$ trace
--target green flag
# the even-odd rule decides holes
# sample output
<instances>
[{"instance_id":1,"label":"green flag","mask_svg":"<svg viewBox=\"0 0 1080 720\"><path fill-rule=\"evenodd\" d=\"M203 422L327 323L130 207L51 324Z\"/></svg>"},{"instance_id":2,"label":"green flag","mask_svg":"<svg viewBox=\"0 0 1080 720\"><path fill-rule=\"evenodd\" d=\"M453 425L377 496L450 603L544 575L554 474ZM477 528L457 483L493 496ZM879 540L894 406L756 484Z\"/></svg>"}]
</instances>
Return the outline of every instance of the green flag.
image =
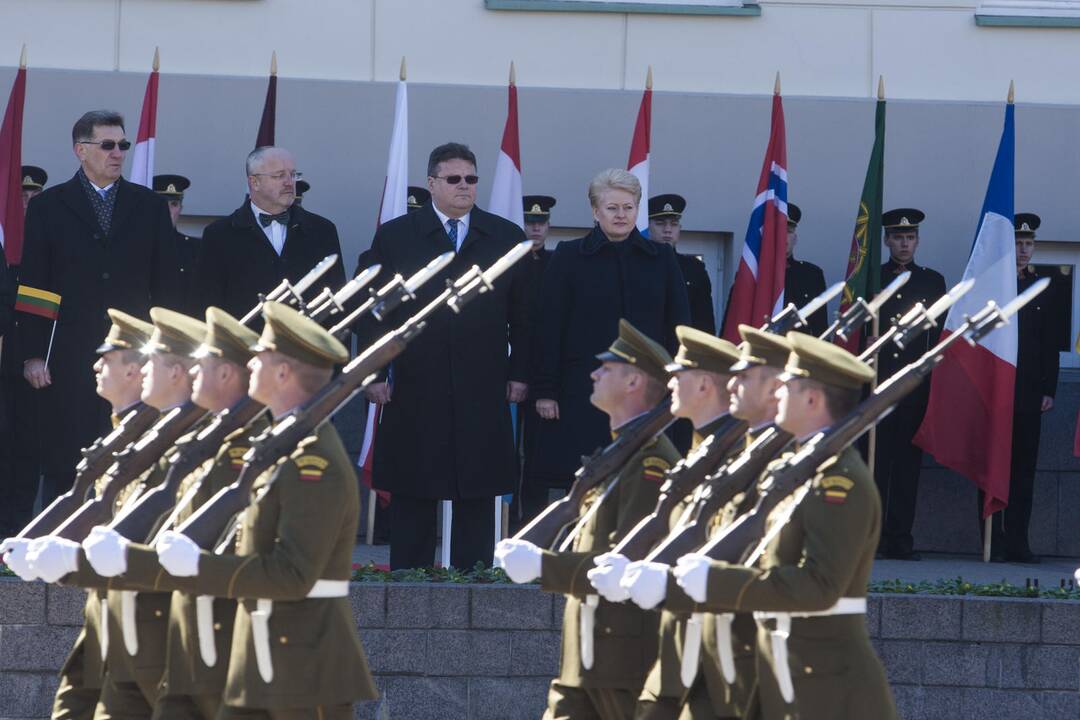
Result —
<instances>
[{"instance_id":1,"label":"green flag","mask_svg":"<svg viewBox=\"0 0 1080 720\"><path fill-rule=\"evenodd\" d=\"M875 119L875 137L858 209L845 278L845 285L841 306L842 313L858 298L871 299L880 289L881 241L881 226L883 186L883 172L886 104L884 99L879 99L876 106ZM850 348L859 348L860 337L857 331L846 345Z\"/></svg>"}]
</instances>

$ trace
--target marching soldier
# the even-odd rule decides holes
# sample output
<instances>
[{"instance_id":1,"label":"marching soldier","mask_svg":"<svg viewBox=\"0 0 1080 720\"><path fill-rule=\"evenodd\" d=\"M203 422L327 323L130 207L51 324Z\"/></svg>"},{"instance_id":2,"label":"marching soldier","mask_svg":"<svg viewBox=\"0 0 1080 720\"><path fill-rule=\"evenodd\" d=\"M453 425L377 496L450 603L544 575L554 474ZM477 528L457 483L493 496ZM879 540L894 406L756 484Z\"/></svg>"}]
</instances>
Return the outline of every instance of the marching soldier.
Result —
<instances>
[{"instance_id":1,"label":"marching soldier","mask_svg":"<svg viewBox=\"0 0 1080 720\"><path fill-rule=\"evenodd\" d=\"M871 646L865 623L866 591L881 525L880 503L868 469L852 446L820 466L812 478L774 508L768 519L766 535L754 553L760 556L749 565L715 562L698 553L682 557L673 573L675 583L698 607L711 612L753 612L757 625L758 713L764 718L862 718L889 719L898 717L882 667ZM855 407L874 374L871 368L835 345L798 333L787 334L792 350L778 395L777 424L802 442L835 423Z\"/></svg>"},{"instance_id":2,"label":"marching soldier","mask_svg":"<svg viewBox=\"0 0 1080 720\"><path fill-rule=\"evenodd\" d=\"M711 283L706 268L700 258L676 252L676 257L686 285L690 311L690 326L711 334L716 332ZM682 196L675 194L662 194L649 199L649 237L655 241L669 244L676 249L681 235L681 217L685 209L686 201Z\"/></svg>"},{"instance_id":3,"label":"marching soldier","mask_svg":"<svg viewBox=\"0 0 1080 720\"><path fill-rule=\"evenodd\" d=\"M891 414L877 425L874 476L882 501L884 519L879 554L891 559L920 560L920 555L915 551L912 533L923 452L912 441L924 417L928 403L930 382L928 378L919 388L899 402ZM887 285L900 273L911 270L911 277L902 289L889 299L881 308L882 332L919 302L927 307L946 293L944 277L936 271L916 264L914 258L919 242L919 226L926 216L918 209L902 208L883 213L884 242L890 252L890 259L881 267L881 288ZM920 357L939 340L940 329L935 327L902 349L891 347L879 354L877 362L878 379L881 383L901 368Z\"/></svg>"},{"instance_id":4,"label":"marching soldier","mask_svg":"<svg viewBox=\"0 0 1080 720\"><path fill-rule=\"evenodd\" d=\"M24 211L25 211L31 199L41 193L47 183L48 176L45 170L39 167L30 165L23 165L21 168L22 182L22 199Z\"/></svg>"},{"instance_id":5,"label":"marching soldier","mask_svg":"<svg viewBox=\"0 0 1080 720\"><path fill-rule=\"evenodd\" d=\"M818 266L810 262L797 260L793 253L798 241L797 227L801 219L801 209L793 203L788 202L787 240L786 249L787 254L784 293L785 303L794 303L797 307L801 307L825 291L826 285L823 270ZM807 333L816 337L824 333L828 324L827 310L823 308L809 318Z\"/></svg>"},{"instance_id":6,"label":"marching soldier","mask_svg":"<svg viewBox=\"0 0 1080 720\"><path fill-rule=\"evenodd\" d=\"M184 176L172 174L154 175L153 182L153 190L166 199L168 203L170 217L175 232L177 253L184 295L184 307L188 307L194 302L192 297L195 267L201 245L201 238L190 236L180 232L177 228L179 218L183 210L184 193L190 186L190 180Z\"/></svg>"},{"instance_id":7,"label":"marching soldier","mask_svg":"<svg viewBox=\"0 0 1080 720\"><path fill-rule=\"evenodd\" d=\"M426 188L417 186L407 186L407 212L411 213L421 208L431 200L430 192Z\"/></svg>"},{"instance_id":8,"label":"marching soldier","mask_svg":"<svg viewBox=\"0 0 1080 720\"><path fill-rule=\"evenodd\" d=\"M587 495L581 511L588 517L578 529L571 552L551 552L521 540L502 540L495 556L515 582L530 582L539 578L543 590L567 594L563 625L560 676L551 683L545 720L592 718L618 720L631 717L646 674L655 659L658 615L597 598L586 576L596 557L607 551L641 519L653 509L664 474L680 457L664 434L635 454L613 478ZM619 335L608 350L597 356L603 365L592 373L593 387L591 402L609 416L612 433L616 436L628 422L654 408L664 396L668 377L665 367L673 361L664 348L621 319ZM593 505L610 494L596 509Z\"/></svg>"}]
</instances>

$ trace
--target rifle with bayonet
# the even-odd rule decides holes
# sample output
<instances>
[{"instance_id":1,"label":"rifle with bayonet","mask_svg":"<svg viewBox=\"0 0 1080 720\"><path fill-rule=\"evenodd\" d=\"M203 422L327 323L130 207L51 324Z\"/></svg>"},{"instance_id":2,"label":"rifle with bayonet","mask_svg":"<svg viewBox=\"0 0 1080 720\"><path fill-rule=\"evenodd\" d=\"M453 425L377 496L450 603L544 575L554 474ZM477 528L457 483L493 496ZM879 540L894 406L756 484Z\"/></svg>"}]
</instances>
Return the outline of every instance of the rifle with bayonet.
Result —
<instances>
[{"instance_id":1,"label":"rifle with bayonet","mask_svg":"<svg viewBox=\"0 0 1080 720\"><path fill-rule=\"evenodd\" d=\"M258 304L240 319L241 324L249 325L260 317L263 304L268 301L279 302L289 305L301 311L305 309L304 293L309 289L337 263L338 254L330 254L320 261L302 278L294 284L290 283L287 278L282 280L277 286L268 293L264 295L260 293Z\"/></svg>"},{"instance_id":2,"label":"rifle with bayonet","mask_svg":"<svg viewBox=\"0 0 1080 720\"><path fill-rule=\"evenodd\" d=\"M879 316L880 308L901 288L907 283L911 276L911 271L905 271L898 275L869 302L860 297L856 297L850 306L841 314L837 318L821 336L821 339L830 340L836 336L846 343L854 331L859 329L868 321Z\"/></svg>"},{"instance_id":3,"label":"rifle with bayonet","mask_svg":"<svg viewBox=\"0 0 1080 720\"><path fill-rule=\"evenodd\" d=\"M810 317L843 291L844 283L838 282L826 289L801 308L797 307L791 302L768 322L761 326L761 330L776 334L783 335L790 331L808 326Z\"/></svg>"},{"instance_id":4,"label":"rifle with bayonet","mask_svg":"<svg viewBox=\"0 0 1080 720\"><path fill-rule=\"evenodd\" d=\"M217 493L176 529L201 547L211 549L234 517L252 502L251 488L259 476L295 449L299 442L313 433L369 382L372 377L406 349L409 343L426 327L428 317L445 306L457 314L473 299L493 289L494 281L529 252L530 243L526 241L519 244L483 272L475 266L447 287L442 293L396 329L386 334L346 366L343 371L300 408L257 439L244 457L244 463L235 482Z\"/></svg>"}]
</instances>

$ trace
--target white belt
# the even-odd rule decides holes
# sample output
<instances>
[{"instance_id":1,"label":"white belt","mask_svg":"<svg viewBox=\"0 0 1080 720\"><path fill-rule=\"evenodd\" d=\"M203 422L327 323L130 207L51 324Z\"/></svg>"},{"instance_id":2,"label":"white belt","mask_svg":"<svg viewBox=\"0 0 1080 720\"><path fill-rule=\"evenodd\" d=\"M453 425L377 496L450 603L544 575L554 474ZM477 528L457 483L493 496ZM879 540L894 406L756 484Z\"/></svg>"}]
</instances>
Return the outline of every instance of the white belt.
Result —
<instances>
[{"instance_id":1,"label":"white belt","mask_svg":"<svg viewBox=\"0 0 1080 720\"><path fill-rule=\"evenodd\" d=\"M866 614L866 597L859 598L842 598L832 607L822 611L793 613L763 612L754 612L754 619L760 623L772 619L776 621L776 628L769 631L774 661L773 668L783 699L789 704L794 701L794 690L788 658L787 643L790 633L792 618L810 618L843 615Z\"/></svg>"},{"instance_id":2,"label":"white belt","mask_svg":"<svg viewBox=\"0 0 1080 720\"><path fill-rule=\"evenodd\" d=\"M272 614L273 601L266 599L258 599L256 609L250 613L253 640L256 657L256 662L261 678L268 684L272 682L274 675L271 653L269 626L269 620ZM349 593L349 582L345 580L317 580L305 598L310 599L347 597Z\"/></svg>"},{"instance_id":3,"label":"white belt","mask_svg":"<svg viewBox=\"0 0 1080 720\"><path fill-rule=\"evenodd\" d=\"M587 595L585 601L580 606L579 625L581 658L582 666L587 670L592 669L594 662L594 647L595 615L599 600L599 595Z\"/></svg>"}]
</instances>

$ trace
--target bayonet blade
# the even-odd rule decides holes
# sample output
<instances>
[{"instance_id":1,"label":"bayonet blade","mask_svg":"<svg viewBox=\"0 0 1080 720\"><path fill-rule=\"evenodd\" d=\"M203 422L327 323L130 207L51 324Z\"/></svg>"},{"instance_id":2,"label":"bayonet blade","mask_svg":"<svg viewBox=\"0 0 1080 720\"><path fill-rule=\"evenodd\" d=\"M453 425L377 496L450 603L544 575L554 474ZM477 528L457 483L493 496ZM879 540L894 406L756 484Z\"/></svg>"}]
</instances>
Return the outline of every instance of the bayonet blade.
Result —
<instances>
[{"instance_id":1,"label":"bayonet blade","mask_svg":"<svg viewBox=\"0 0 1080 720\"><path fill-rule=\"evenodd\" d=\"M1050 278L1044 277L1033 284L1000 309L1000 314L1006 319L1015 315L1018 311L1046 289L1050 283Z\"/></svg>"},{"instance_id":2,"label":"bayonet blade","mask_svg":"<svg viewBox=\"0 0 1080 720\"><path fill-rule=\"evenodd\" d=\"M348 282L333 295L333 301L340 306L346 302L362 289L372 282L381 270L381 265L377 264L367 268Z\"/></svg>"},{"instance_id":3,"label":"bayonet blade","mask_svg":"<svg viewBox=\"0 0 1080 720\"><path fill-rule=\"evenodd\" d=\"M840 294L843 290L845 283L841 281L836 283L828 288L797 311L803 323L807 322L808 318L829 302Z\"/></svg>"},{"instance_id":4,"label":"bayonet blade","mask_svg":"<svg viewBox=\"0 0 1080 720\"><path fill-rule=\"evenodd\" d=\"M973 287L975 283L975 279L970 279L963 280L952 288L944 295L932 304L926 313L929 318L936 321L941 315L953 305Z\"/></svg>"},{"instance_id":5,"label":"bayonet blade","mask_svg":"<svg viewBox=\"0 0 1080 720\"><path fill-rule=\"evenodd\" d=\"M296 295L302 295L320 279L337 262L338 254L332 254L327 256L313 267L306 275L293 285L293 289Z\"/></svg>"},{"instance_id":6,"label":"bayonet blade","mask_svg":"<svg viewBox=\"0 0 1080 720\"><path fill-rule=\"evenodd\" d=\"M907 283L911 276L911 271L905 271L898 275L867 304L870 312L874 317L878 316L881 307L902 287Z\"/></svg>"},{"instance_id":7,"label":"bayonet blade","mask_svg":"<svg viewBox=\"0 0 1080 720\"><path fill-rule=\"evenodd\" d=\"M424 267L408 278L405 282L404 287L407 293L411 295L435 275L448 266L455 256L455 252L446 252L434 258Z\"/></svg>"}]
</instances>

